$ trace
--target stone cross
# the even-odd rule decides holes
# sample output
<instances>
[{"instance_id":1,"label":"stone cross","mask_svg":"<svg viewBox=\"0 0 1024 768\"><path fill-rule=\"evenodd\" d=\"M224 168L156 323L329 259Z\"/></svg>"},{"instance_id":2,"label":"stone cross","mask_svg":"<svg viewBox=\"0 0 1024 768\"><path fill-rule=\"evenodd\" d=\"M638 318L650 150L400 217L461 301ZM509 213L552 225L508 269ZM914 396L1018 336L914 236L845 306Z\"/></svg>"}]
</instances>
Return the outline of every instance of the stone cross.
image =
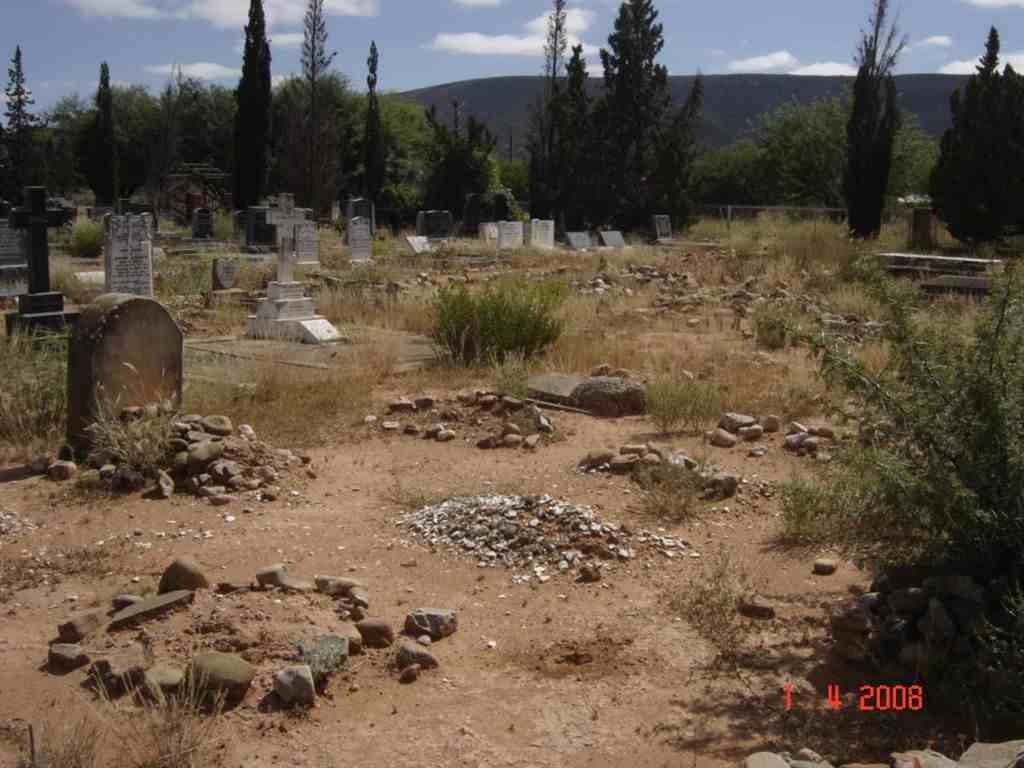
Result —
<instances>
[{"instance_id":1,"label":"stone cross","mask_svg":"<svg viewBox=\"0 0 1024 768\"><path fill-rule=\"evenodd\" d=\"M12 210L9 215L10 227L27 230L29 274L29 294L40 294L50 292L50 283L48 228L60 226L64 218L62 209L47 209L46 202L47 196L45 187L25 187L24 204Z\"/></svg>"},{"instance_id":2,"label":"stone cross","mask_svg":"<svg viewBox=\"0 0 1024 768\"><path fill-rule=\"evenodd\" d=\"M294 282L294 268L296 260L296 256L294 240L286 237L282 239L279 248L277 270L277 283L290 283Z\"/></svg>"}]
</instances>

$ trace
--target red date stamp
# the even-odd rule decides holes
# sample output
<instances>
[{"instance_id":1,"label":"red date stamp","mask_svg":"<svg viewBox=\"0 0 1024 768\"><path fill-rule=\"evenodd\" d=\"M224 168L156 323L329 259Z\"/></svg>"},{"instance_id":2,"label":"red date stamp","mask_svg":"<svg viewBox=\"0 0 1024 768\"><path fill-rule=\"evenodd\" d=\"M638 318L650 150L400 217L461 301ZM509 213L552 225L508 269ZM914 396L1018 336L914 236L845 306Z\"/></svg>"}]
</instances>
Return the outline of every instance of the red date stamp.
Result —
<instances>
[{"instance_id":1,"label":"red date stamp","mask_svg":"<svg viewBox=\"0 0 1024 768\"><path fill-rule=\"evenodd\" d=\"M843 694L839 685L828 684L826 694L826 703L832 710L839 710L847 706L855 706L860 712L885 712L922 711L924 707L924 688L919 685L861 685L858 693L848 697ZM788 684L783 687L785 709L790 712L794 707L794 697L793 686Z\"/></svg>"}]
</instances>

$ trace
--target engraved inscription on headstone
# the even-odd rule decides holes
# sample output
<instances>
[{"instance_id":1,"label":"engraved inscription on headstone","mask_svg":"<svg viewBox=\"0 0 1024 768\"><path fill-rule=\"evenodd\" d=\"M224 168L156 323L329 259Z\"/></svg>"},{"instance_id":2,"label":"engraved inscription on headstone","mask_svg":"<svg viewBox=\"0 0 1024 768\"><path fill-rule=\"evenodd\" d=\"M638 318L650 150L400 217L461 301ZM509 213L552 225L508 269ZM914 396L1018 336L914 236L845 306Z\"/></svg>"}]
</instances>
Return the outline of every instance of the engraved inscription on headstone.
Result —
<instances>
[{"instance_id":1,"label":"engraved inscription on headstone","mask_svg":"<svg viewBox=\"0 0 1024 768\"><path fill-rule=\"evenodd\" d=\"M481 222L478 227L478 231L479 239L486 243L497 243L499 235L499 230L497 222Z\"/></svg>"},{"instance_id":2,"label":"engraved inscription on headstone","mask_svg":"<svg viewBox=\"0 0 1024 768\"><path fill-rule=\"evenodd\" d=\"M575 251L588 249L592 247L592 243L589 232L567 232L566 236L570 249Z\"/></svg>"},{"instance_id":3,"label":"engraved inscription on headstone","mask_svg":"<svg viewBox=\"0 0 1024 768\"><path fill-rule=\"evenodd\" d=\"M498 225L499 236L498 237L498 246L499 250L519 248L523 246L524 242L524 238L523 223L516 221L500 221Z\"/></svg>"},{"instance_id":4,"label":"engraved inscription on headstone","mask_svg":"<svg viewBox=\"0 0 1024 768\"><path fill-rule=\"evenodd\" d=\"M601 231L599 234L602 244L606 247L617 249L622 249L627 247L622 234L620 231Z\"/></svg>"},{"instance_id":5,"label":"engraved inscription on headstone","mask_svg":"<svg viewBox=\"0 0 1024 768\"><path fill-rule=\"evenodd\" d=\"M350 252L350 261L357 263L366 263L372 258L372 240L370 223L369 219L361 217L354 217L348 221L347 242Z\"/></svg>"},{"instance_id":6,"label":"engraved inscription on headstone","mask_svg":"<svg viewBox=\"0 0 1024 768\"><path fill-rule=\"evenodd\" d=\"M317 229L317 225L313 222L303 222L295 226L295 243L297 263L309 266L320 267L320 237Z\"/></svg>"},{"instance_id":7,"label":"engraved inscription on headstone","mask_svg":"<svg viewBox=\"0 0 1024 768\"><path fill-rule=\"evenodd\" d=\"M240 269L240 260L232 258L215 258L213 262L212 273L213 290L230 290L235 288L237 284L237 280Z\"/></svg>"},{"instance_id":8,"label":"engraved inscription on headstone","mask_svg":"<svg viewBox=\"0 0 1024 768\"><path fill-rule=\"evenodd\" d=\"M28 271L27 246L24 230L11 229L6 218L0 219L0 297L11 297L23 294L28 291Z\"/></svg>"},{"instance_id":9,"label":"engraved inscription on headstone","mask_svg":"<svg viewBox=\"0 0 1024 768\"><path fill-rule=\"evenodd\" d=\"M150 216L146 214L136 216L130 215L109 215L106 219L106 246L104 255L106 279L105 288L108 293L120 293L151 297L153 293L152 260L152 237Z\"/></svg>"},{"instance_id":10,"label":"engraved inscription on headstone","mask_svg":"<svg viewBox=\"0 0 1024 768\"><path fill-rule=\"evenodd\" d=\"M553 220L546 220L532 219L527 226L527 245L532 248L536 248L549 250L554 248L555 242L555 225Z\"/></svg>"}]
</instances>

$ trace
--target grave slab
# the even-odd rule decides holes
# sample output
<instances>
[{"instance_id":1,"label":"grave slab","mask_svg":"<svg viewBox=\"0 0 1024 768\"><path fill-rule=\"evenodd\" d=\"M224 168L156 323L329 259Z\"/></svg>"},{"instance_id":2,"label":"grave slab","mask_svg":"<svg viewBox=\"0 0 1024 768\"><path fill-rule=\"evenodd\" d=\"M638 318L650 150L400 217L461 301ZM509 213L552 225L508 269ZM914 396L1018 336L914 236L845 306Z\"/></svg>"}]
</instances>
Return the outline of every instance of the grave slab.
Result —
<instances>
[{"instance_id":1,"label":"grave slab","mask_svg":"<svg viewBox=\"0 0 1024 768\"><path fill-rule=\"evenodd\" d=\"M555 224L553 220L545 220L533 219L527 225L527 243L528 247L547 250L552 250L555 246Z\"/></svg>"},{"instance_id":2,"label":"grave slab","mask_svg":"<svg viewBox=\"0 0 1024 768\"><path fill-rule=\"evenodd\" d=\"M346 236L348 246L350 250L350 260L355 263L368 263L372 256L372 226L369 219L357 216L349 220Z\"/></svg>"},{"instance_id":3,"label":"grave slab","mask_svg":"<svg viewBox=\"0 0 1024 768\"><path fill-rule=\"evenodd\" d=\"M567 232L566 236L569 248L574 251L579 251L586 250L593 247L589 232Z\"/></svg>"},{"instance_id":4,"label":"grave slab","mask_svg":"<svg viewBox=\"0 0 1024 768\"><path fill-rule=\"evenodd\" d=\"M524 247L524 226L522 222L514 221L502 221L498 223L498 250L506 250Z\"/></svg>"},{"instance_id":5,"label":"grave slab","mask_svg":"<svg viewBox=\"0 0 1024 768\"><path fill-rule=\"evenodd\" d=\"M106 240L104 249L105 289L108 293L120 293L149 297L153 296L152 243L151 217L146 214L136 216L128 215L111 215L105 218Z\"/></svg>"},{"instance_id":6,"label":"grave slab","mask_svg":"<svg viewBox=\"0 0 1024 768\"><path fill-rule=\"evenodd\" d=\"M562 405L572 405L572 394L580 384L585 381L585 377L569 374L549 373L530 377L527 382L527 390L530 398Z\"/></svg>"},{"instance_id":7,"label":"grave slab","mask_svg":"<svg viewBox=\"0 0 1024 768\"><path fill-rule=\"evenodd\" d=\"M423 255L428 253L432 253L434 249L428 238L424 236L417 235L415 236L405 236L406 243L415 255Z\"/></svg>"},{"instance_id":8,"label":"grave slab","mask_svg":"<svg viewBox=\"0 0 1024 768\"><path fill-rule=\"evenodd\" d=\"M627 247L622 234L620 231L600 231L599 236L602 243L605 247L617 249L623 249Z\"/></svg>"},{"instance_id":9,"label":"grave slab","mask_svg":"<svg viewBox=\"0 0 1024 768\"><path fill-rule=\"evenodd\" d=\"M147 598L116 613L111 619L108 625L108 630L115 630L158 617L164 613L180 606L191 604L194 599L194 590L180 590Z\"/></svg>"}]
</instances>

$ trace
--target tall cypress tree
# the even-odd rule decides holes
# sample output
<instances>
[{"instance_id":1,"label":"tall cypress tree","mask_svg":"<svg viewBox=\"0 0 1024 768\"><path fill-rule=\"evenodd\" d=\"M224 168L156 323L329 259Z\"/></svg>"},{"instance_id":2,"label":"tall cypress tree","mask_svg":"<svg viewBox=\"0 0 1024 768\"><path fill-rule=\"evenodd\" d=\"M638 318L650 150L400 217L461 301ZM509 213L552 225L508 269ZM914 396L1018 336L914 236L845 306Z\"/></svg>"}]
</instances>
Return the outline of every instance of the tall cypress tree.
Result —
<instances>
[{"instance_id":1,"label":"tall cypress tree","mask_svg":"<svg viewBox=\"0 0 1024 768\"><path fill-rule=\"evenodd\" d=\"M117 194L117 157L113 108L113 96L110 84L109 64L102 62L100 70L99 82L95 98L95 108L96 112L91 132L87 174L89 184L94 193L97 205L106 206L113 205Z\"/></svg>"},{"instance_id":2,"label":"tall cypress tree","mask_svg":"<svg viewBox=\"0 0 1024 768\"><path fill-rule=\"evenodd\" d=\"M876 237L881 228L881 220L892 162L894 141L901 121L893 69L907 42L906 37L900 37L897 27L888 23L889 0L875 0L868 30L863 33L857 54L858 73L853 88L853 105L847 128L848 162L844 182L850 231L858 238Z\"/></svg>"},{"instance_id":3,"label":"tall cypress tree","mask_svg":"<svg viewBox=\"0 0 1024 768\"><path fill-rule=\"evenodd\" d=\"M585 225L584 212L589 180L587 155L590 139L589 125L590 115L590 101L586 88L588 77L587 66L582 45L573 46L571 58L566 65L566 87L562 108L559 113L560 123L558 134L558 154L560 161L558 186L560 197L558 204L562 228L569 231L582 229Z\"/></svg>"},{"instance_id":4,"label":"tall cypress tree","mask_svg":"<svg viewBox=\"0 0 1024 768\"><path fill-rule=\"evenodd\" d=\"M238 107L236 113L234 134L235 144L234 206L243 210L258 203L264 196L268 179L272 105L271 60L270 48L266 36L266 25L262 0L251 0L244 47L242 75L235 95Z\"/></svg>"},{"instance_id":5,"label":"tall cypress tree","mask_svg":"<svg viewBox=\"0 0 1024 768\"><path fill-rule=\"evenodd\" d=\"M1024 145L1019 138L1024 135L1024 79L1009 64L1001 74L999 68L1000 39L996 28L991 28L984 56L962 92L955 90L951 97L952 126L943 135L940 156L931 178L931 191L934 207L953 235L964 242L977 243L996 241L1006 236L1024 232Z\"/></svg>"},{"instance_id":6,"label":"tall cypress tree","mask_svg":"<svg viewBox=\"0 0 1024 768\"><path fill-rule=\"evenodd\" d=\"M17 46L9 70L9 81L5 90L6 100L6 129L4 137L9 188L6 192L14 199L20 199L23 187L29 183L31 176L32 147L33 133L36 123L35 118L28 109L35 103L31 91L26 87L20 46Z\"/></svg>"},{"instance_id":7,"label":"tall cypress tree","mask_svg":"<svg viewBox=\"0 0 1024 768\"><path fill-rule=\"evenodd\" d=\"M693 214L693 200L691 194L692 169L697 155L697 127L702 113L704 92L703 79L699 73L693 83L687 102L681 106L667 126L659 140L656 154L657 160L652 177L658 207L671 215L677 227L686 228L691 222Z\"/></svg>"},{"instance_id":8,"label":"tall cypress tree","mask_svg":"<svg viewBox=\"0 0 1024 768\"><path fill-rule=\"evenodd\" d=\"M548 19L548 29L544 48L543 91L532 110L529 136L527 142L529 157L529 181L532 215L541 218L550 216L562 197L559 187L562 161L558 156L558 133L562 103L559 80L563 76L561 71L568 44L567 21L567 0L552 0L552 9Z\"/></svg>"},{"instance_id":9,"label":"tall cypress tree","mask_svg":"<svg viewBox=\"0 0 1024 768\"><path fill-rule=\"evenodd\" d=\"M606 167L609 172L604 188L609 196L610 210L628 226L642 223L651 212L649 175L653 165L655 143L670 101L666 68L655 61L664 46L663 28L652 0L626 0L622 4L606 49L601 51L606 93L603 108L599 109L609 142Z\"/></svg>"},{"instance_id":10,"label":"tall cypress tree","mask_svg":"<svg viewBox=\"0 0 1024 768\"><path fill-rule=\"evenodd\" d=\"M367 101L367 113L364 140L365 156L364 160L365 166L364 185L366 197L376 201L383 185L386 161L381 122L381 118L377 93L379 54L375 42L372 40L367 62L368 68L367 84L368 90Z\"/></svg>"},{"instance_id":11,"label":"tall cypress tree","mask_svg":"<svg viewBox=\"0 0 1024 768\"><path fill-rule=\"evenodd\" d=\"M320 184L316 183L319 176L317 172L323 141L321 119L319 108L320 86L337 52L327 52L327 32L324 11L324 0L309 0L304 20L304 38L301 54L301 64L308 91L309 101L307 153L307 181L306 200L315 213L319 213L322 202Z\"/></svg>"}]
</instances>

